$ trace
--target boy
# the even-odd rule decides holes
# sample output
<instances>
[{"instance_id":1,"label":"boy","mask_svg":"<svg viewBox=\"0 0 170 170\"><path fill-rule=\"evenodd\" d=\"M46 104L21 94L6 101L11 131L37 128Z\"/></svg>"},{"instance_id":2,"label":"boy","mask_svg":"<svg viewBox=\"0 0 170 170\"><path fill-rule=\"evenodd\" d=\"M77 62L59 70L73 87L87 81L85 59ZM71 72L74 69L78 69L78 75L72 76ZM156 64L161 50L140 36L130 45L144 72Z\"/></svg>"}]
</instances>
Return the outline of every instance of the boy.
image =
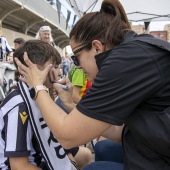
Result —
<instances>
[{"instance_id":1,"label":"boy","mask_svg":"<svg viewBox=\"0 0 170 170\"><path fill-rule=\"evenodd\" d=\"M49 73L45 81L43 86L38 89L30 88L24 83L18 82L18 88L14 90L6 97L1 105L0 110L0 131L1 135L0 142L0 169L5 170L10 169L27 170L54 169L73 170L77 169L74 163L68 157L66 153L47 127L34 100L36 97L37 90L45 89L51 87L53 82L57 81L61 75L58 66L61 62L61 57L57 50L47 43L39 40L31 40L26 42L14 52L14 57L19 58L24 65L23 55L25 51L28 53L30 59L39 69L43 70L48 64L53 63L53 67ZM71 154L74 153L75 159L78 154L79 146L70 150Z\"/></svg>"}]
</instances>

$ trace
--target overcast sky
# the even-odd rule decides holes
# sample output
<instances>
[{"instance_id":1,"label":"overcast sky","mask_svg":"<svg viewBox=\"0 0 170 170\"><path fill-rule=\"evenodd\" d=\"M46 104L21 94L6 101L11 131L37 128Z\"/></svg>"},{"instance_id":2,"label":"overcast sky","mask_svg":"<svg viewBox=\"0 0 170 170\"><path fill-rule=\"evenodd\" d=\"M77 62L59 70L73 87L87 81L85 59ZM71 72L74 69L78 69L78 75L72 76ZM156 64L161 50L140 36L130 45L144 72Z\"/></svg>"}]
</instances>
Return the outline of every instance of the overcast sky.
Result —
<instances>
[{"instance_id":1,"label":"overcast sky","mask_svg":"<svg viewBox=\"0 0 170 170\"><path fill-rule=\"evenodd\" d=\"M66 19L67 17L67 8L70 12L71 11L70 21L69 22L69 26L72 26L74 16L74 12L71 7L70 7L66 1L67 0L60 0L61 4L62 4L61 8L63 9L61 10L62 12ZM170 24L170 21L165 21L167 22L163 21L158 21L156 22L151 22L150 25L150 31L159 31L164 30L164 27L166 24ZM141 24L144 25L144 23L142 22L136 22L132 24L137 25ZM75 19L78 20L78 19L79 18Z\"/></svg>"}]
</instances>

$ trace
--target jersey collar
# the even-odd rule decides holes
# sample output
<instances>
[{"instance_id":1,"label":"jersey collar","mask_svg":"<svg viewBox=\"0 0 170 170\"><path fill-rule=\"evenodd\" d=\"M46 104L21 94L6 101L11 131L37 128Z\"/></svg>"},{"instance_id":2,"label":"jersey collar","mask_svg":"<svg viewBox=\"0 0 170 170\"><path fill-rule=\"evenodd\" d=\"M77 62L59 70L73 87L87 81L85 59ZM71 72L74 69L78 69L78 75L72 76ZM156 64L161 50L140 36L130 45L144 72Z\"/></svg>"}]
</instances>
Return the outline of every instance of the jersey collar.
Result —
<instances>
[{"instance_id":1,"label":"jersey collar","mask_svg":"<svg viewBox=\"0 0 170 170\"><path fill-rule=\"evenodd\" d=\"M109 50L108 50L99 54L95 55L96 63L99 70L100 70L100 69L102 65L103 62L104 64L104 60L109 56L109 54L112 50L113 49Z\"/></svg>"}]
</instances>

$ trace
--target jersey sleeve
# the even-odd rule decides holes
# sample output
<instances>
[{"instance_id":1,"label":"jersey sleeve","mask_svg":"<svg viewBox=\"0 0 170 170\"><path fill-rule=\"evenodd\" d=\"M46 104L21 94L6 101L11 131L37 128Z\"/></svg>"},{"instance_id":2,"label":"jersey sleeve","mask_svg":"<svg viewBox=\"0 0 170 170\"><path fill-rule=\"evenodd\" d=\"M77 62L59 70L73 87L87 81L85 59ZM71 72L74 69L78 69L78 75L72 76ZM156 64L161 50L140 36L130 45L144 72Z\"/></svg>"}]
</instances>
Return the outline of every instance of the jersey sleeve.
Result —
<instances>
[{"instance_id":1,"label":"jersey sleeve","mask_svg":"<svg viewBox=\"0 0 170 170\"><path fill-rule=\"evenodd\" d=\"M5 147L4 156L7 157L14 157L29 156L31 148L32 131L31 130L30 123L28 117L28 113L26 108L25 105L19 105L11 110L4 118L5 130L4 129L5 135Z\"/></svg>"},{"instance_id":2,"label":"jersey sleeve","mask_svg":"<svg viewBox=\"0 0 170 170\"><path fill-rule=\"evenodd\" d=\"M144 49L134 44L128 44L118 48L112 50L107 58L102 65L96 77L92 86L88 91L86 95L76 106L79 111L84 114L92 118L106 122L115 125L122 125L125 121L128 116L135 110L142 101L155 94L157 90L161 87L162 83L162 78L156 63L151 55L147 53Z\"/></svg>"}]
</instances>

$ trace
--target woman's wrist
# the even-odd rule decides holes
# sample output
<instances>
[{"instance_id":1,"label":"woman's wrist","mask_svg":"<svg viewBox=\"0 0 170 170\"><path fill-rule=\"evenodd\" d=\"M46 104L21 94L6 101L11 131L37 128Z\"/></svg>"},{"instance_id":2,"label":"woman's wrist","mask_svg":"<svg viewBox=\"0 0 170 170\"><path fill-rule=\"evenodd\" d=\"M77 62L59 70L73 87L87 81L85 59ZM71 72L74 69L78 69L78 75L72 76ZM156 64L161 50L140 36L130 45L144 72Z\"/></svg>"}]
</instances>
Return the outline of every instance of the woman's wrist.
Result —
<instances>
[{"instance_id":1,"label":"woman's wrist","mask_svg":"<svg viewBox=\"0 0 170 170\"><path fill-rule=\"evenodd\" d=\"M32 83L33 87L40 86L40 85L44 86L44 83L40 82L34 82Z\"/></svg>"}]
</instances>

